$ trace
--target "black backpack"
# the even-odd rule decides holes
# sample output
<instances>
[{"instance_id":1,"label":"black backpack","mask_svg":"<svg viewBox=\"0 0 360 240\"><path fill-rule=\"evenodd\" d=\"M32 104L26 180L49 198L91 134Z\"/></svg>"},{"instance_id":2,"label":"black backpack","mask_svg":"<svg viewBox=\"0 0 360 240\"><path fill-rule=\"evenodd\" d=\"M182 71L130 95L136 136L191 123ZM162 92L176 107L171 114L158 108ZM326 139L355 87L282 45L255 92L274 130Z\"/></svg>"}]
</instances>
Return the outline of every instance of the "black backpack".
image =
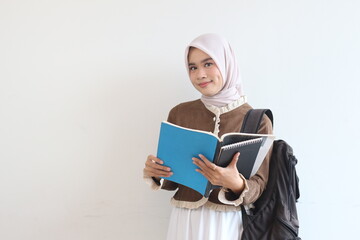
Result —
<instances>
[{"instance_id":1,"label":"black backpack","mask_svg":"<svg viewBox=\"0 0 360 240\"><path fill-rule=\"evenodd\" d=\"M298 235L299 223L297 214L296 201L300 196L298 184L299 180L297 176L295 167L297 160L293 154L292 148L284 140L276 140L273 144L272 156L270 160L269 177L266 188L258 200L254 202L255 208L248 214L242 205L243 232L241 240L302 240ZM267 109L252 109L246 114L242 127L241 132L250 133L257 133L259 127L264 114L266 114L273 123L273 117L271 111Z\"/></svg>"}]
</instances>

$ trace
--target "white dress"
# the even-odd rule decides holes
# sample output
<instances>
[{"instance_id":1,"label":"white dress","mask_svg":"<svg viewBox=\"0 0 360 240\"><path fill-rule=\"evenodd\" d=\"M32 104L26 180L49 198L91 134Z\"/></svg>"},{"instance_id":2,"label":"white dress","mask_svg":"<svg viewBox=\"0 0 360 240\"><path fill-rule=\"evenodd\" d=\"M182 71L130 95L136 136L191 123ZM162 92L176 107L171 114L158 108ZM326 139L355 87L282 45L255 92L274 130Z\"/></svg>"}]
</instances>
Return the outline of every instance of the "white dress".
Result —
<instances>
[{"instance_id":1,"label":"white dress","mask_svg":"<svg viewBox=\"0 0 360 240\"><path fill-rule=\"evenodd\" d=\"M192 209L173 207L170 218L167 236L167 240L240 240L243 229L241 211L216 211L203 206L196 209Z\"/></svg>"}]
</instances>

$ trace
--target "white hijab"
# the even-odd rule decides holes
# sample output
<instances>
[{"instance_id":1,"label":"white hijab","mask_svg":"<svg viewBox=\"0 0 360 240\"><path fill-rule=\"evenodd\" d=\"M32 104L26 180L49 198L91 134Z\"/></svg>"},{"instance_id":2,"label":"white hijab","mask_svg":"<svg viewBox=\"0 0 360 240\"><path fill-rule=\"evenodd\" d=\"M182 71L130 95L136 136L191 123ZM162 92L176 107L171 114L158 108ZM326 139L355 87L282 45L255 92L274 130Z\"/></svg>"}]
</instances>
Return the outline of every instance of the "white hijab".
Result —
<instances>
[{"instance_id":1,"label":"white hijab","mask_svg":"<svg viewBox=\"0 0 360 240\"><path fill-rule=\"evenodd\" d=\"M189 75L188 62L188 55L190 47L194 47L199 49L208 54L214 61L219 69L223 79L223 86L221 90L216 94L210 97L202 95L201 100L206 105L212 105L218 107L222 107L227 105L235 101L244 96L242 82L240 76L239 70L235 56L233 51L229 43L222 37L216 34L209 33L211 34L204 34L196 38L186 47L185 54L185 58L186 68Z\"/></svg>"}]
</instances>

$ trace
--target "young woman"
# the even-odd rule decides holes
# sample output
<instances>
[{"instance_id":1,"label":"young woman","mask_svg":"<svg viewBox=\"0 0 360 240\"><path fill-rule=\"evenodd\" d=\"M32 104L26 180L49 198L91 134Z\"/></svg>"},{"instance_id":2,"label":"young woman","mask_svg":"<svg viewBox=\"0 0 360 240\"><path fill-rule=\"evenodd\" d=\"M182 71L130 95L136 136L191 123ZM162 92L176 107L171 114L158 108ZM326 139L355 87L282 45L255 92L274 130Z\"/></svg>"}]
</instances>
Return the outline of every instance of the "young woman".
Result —
<instances>
[{"instance_id":1,"label":"young woman","mask_svg":"<svg viewBox=\"0 0 360 240\"><path fill-rule=\"evenodd\" d=\"M173 207L170 219L167 239L176 240L201 240L205 239L224 240L241 239L242 229L241 205L248 207L259 198L267 183L271 150L256 174L247 180L236 170L236 163L241 153L237 153L226 168L219 167L209 161L200 153L198 157L192 159L194 164L198 166L198 171L206 177L211 183L222 187L211 192L209 198L205 198L200 194L193 190L177 183L160 179L172 175L171 169L163 165L163 161L150 154L145 162L144 177L153 189L177 190L171 200ZM201 99L179 104L170 111L167 121L184 127L206 131L211 131L219 136L231 132L239 132L245 115L251 107L247 102L243 89L236 60L232 49L227 41L219 35L213 34L204 34L193 40L187 47L185 53L185 60L188 73L193 86L201 93ZM268 118L264 116L258 133L267 134L272 134L272 125Z\"/></svg>"}]
</instances>

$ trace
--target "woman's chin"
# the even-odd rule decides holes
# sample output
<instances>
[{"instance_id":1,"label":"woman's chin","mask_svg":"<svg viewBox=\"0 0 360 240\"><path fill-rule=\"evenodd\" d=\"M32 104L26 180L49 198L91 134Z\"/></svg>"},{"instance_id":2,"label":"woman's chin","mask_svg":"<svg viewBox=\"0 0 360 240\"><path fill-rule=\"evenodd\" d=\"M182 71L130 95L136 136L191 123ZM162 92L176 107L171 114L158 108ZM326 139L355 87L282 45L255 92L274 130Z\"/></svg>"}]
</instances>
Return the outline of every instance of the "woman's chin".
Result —
<instances>
[{"instance_id":1,"label":"woman's chin","mask_svg":"<svg viewBox=\"0 0 360 240\"><path fill-rule=\"evenodd\" d=\"M202 94L203 95L207 97L211 97L217 94L215 93L217 92L201 92Z\"/></svg>"}]
</instances>

